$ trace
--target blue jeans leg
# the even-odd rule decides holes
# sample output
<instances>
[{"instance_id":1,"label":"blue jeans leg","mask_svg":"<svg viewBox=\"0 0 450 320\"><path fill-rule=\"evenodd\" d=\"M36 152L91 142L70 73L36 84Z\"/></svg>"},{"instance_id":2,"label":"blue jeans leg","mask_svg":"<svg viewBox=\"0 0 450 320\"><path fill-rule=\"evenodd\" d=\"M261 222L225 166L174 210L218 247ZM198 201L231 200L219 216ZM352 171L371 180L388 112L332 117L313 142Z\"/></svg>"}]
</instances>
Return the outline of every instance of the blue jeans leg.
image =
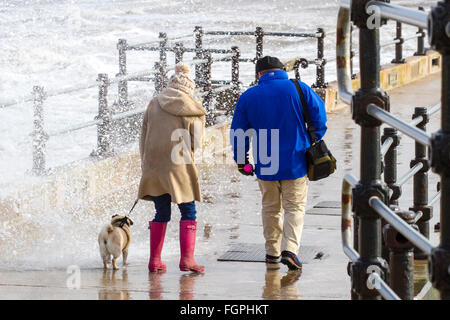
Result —
<instances>
[{"instance_id":1,"label":"blue jeans leg","mask_svg":"<svg viewBox=\"0 0 450 320\"><path fill-rule=\"evenodd\" d=\"M195 201L191 201L193 202L190 202L178 204L178 207L181 213L181 220L186 220L195 221L196 219L196 212Z\"/></svg>"},{"instance_id":2,"label":"blue jeans leg","mask_svg":"<svg viewBox=\"0 0 450 320\"><path fill-rule=\"evenodd\" d=\"M165 223L170 221L171 217L171 198L170 194L162 194L164 195L153 197L152 198L152 199L155 205L156 213L155 217L152 222L163 222Z\"/></svg>"}]
</instances>

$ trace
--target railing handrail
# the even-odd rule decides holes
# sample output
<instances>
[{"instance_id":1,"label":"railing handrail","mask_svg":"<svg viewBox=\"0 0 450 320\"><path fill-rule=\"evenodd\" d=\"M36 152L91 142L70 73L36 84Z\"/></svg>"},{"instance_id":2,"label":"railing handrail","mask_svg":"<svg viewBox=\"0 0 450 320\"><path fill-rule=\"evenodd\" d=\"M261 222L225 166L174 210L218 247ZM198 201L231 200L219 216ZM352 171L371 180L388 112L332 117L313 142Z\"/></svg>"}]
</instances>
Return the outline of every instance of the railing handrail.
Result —
<instances>
[{"instance_id":1,"label":"railing handrail","mask_svg":"<svg viewBox=\"0 0 450 320\"><path fill-rule=\"evenodd\" d=\"M352 212L352 189L357 185L358 181L354 176L350 174L346 174L343 180L342 188L341 205L341 211L342 215L341 222L341 232L343 248L344 252L351 261L353 262L359 259L359 253L355 250L351 244L352 240L351 239Z\"/></svg>"},{"instance_id":2,"label":"railing handrail","mask_svg":"<svg viewBox=\"0 0 450 320\"><path fill-rule=\"evenodd\" d=\"M96 83L88 84L81 86L68 87L56 90L46 91L46 97L52 97L90 89L99 87L97 81ZM145 76L155 75L155 70L149 70L141 71L134 73L130 73L125 76L121 76L119 75L109 80L109 84L113 84L122 81L128 81L133 79L133 78ZM32 102L34 99L34 95L30 94L22 97L22 98L11 101L4 102L0 102L0 109L23 103ZM188 65L193 66L197 64L202 64L208 61L204 59L193 60L187 62ZM174 70L175 66L171 66L166 70L169 71ZM225 57L229 58L234 56L230 54ZM217 60L213 58L213 62Z\"/></svg>"},{"instance_id":3,"label":"railing handrail","mask_svg":"<svg viewBox=\"0 0 450 320\"><path fill-rule=\"evenodd\" d=\"M264 31L264 35L266 36L283 37L306 37L317 38L322 36L322 33L318 32L268 32ZM210 30L208 31L203 31L204 36L205 35L211 35L216 36L220 35L239 36L252 36L256 34L256 31L226 31L220 30L216 31L214 30Z\"/></svg>"},{"instance_id":4,"label":"railing handrail","mask_svg":"<svg viewBox=\"0 0 450 320\"><path fill-rule=\"evenodd\" d=\"M373 104L369 104L367 107L367 113L373 117L381 121L386 123L402 132L406 135L412 138L416 141L424 145L431 146L431 138L428 134L405 122L396 118L395 116Z\"/></svg>"},{"instance_id":5,"label":"railing handrail","mask_svg":"<svg viewBox=\"0 0 450 320\"><path fill-rule=\"evenodd\" d=\"M351 53L350 32L351 28L350 17L350 12L348 8L341 7L338 14L336 38L336 64L339 98L347 104L351 104L352 98L354 93L352 87L351 60Z\"/></svg>"},{"instance_id":6,"label":"railing handrail","mask_svg":"<svg viewBox=\"0 0 450 320\"><path fill-rule=\"evenodd\" d=\"M411 25L426 29L428 26L428 14L424 12L388 3L376 1L372 1L366 4L366 9L372 6L376 6L380 11L381 18L388 19Z\"/></svg>"},{"instance_id":7,"label":"railing handrail","mask_svg":"<svg viewBox=\"0 0 450 320\"><path fill-rule=\"evenodd\" d=\"M378 198L378 197L374 196L369 199L369 205L384 219L407 239L417 247L430 256L432 250L434 247L427 238L414 229L409 225L394 212L388 207Z\"/></svg>"},{"instance_id":8,"label":"railing handrail","mask_svg":"<svg viewBox=\"0 0 450 320\"><path fill-rule=\"evenodd\" d=\"M86 128L98 125L102 123L102 119L98 119L86 122L77 124L66 128L49 132L47 136L55 136L64 134ZM137 108L112 115L110 120L120 120L126 118L131 117L138 114L143 113L148 109L146 108ZM212 90L217 93L224 91L233 87L234 86L226 84L215 88ZM194 94L194 98L198 98L203 97L209 93L204 92L202 93Z\"/></svg>"},{"instance_id":9,"label":"railing handrail","mask_svg":"<svg viewBox=\"0 0 450 320\"><path fill-rule=\"evenodd\" d=\"M393 142L393 139L389 137L384 142L381 147L381 155L384 156L389 149ZM440 111L441 107L441 103L439 103L435 105L429 108L428 107L427 113L428 117L430 117L439 111ZM423 116L417 116L419 117L416 117L411 121L407 123L412 126L416 126L424 120ZM398 133L398 136L401 137L403 133Z\"/></svg>"}]
</instances>

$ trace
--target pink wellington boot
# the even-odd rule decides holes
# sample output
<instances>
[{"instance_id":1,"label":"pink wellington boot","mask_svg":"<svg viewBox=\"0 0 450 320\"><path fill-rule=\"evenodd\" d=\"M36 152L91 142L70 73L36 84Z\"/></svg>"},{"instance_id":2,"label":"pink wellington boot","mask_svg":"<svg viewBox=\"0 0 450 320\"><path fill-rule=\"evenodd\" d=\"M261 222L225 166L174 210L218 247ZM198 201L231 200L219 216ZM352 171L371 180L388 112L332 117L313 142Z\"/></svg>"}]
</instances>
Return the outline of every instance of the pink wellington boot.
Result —
<instances>
[{"instance_id":1,"label":"pink wellington boot","mask_svg":"<svg viewBox=\"0 0 450 320\"><path fill-rule=\"evenodd\" d=\"M194 255L196 236L196 230L197 222L189 220L180 220L180 232L179 236L180 238L180 254L181 254L179 266L181 271L191 271L200 273L204 273L204 266L197 265L194 259Z\"/></svg>"},{"instance_id":2,"label":"pink wellington boot","mask_svg":"<svg viewBox=\"0 0 450 320\"><path fill-rule=\"evenodd\" d=\"M150 236L150 258L148 266L150 272L162 272L166 271L166 265L161 262L161 253L163 246L166 231L167 223L159 222L149 222Z\"/></svg>"}]
</instances>

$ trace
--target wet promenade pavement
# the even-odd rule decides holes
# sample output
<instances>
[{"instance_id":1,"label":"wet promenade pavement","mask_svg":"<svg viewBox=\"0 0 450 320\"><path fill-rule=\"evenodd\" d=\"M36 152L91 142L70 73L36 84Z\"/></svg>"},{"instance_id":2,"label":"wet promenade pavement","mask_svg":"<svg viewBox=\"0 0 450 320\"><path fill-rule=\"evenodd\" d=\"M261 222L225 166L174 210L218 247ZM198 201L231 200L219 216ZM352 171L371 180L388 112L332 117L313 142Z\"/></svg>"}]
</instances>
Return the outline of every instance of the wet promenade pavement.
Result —
<instances>
[{"instance_id":1,"label":"wet promenade pavement","mask_svg":"<svg viewBox=\"0 0 450 320\"><path fill-rule=\"evenodd\" d=\"M285 266L267 269L265 263L253 262L227 262L217 261L231 246L239 243L252 244L263 244L260 210L260 193L255 179L242 176L231 166L222 166L201 170L201 182L206 201L198 205L197 262L206 266L206 273L199 275L180 272L178 268L177 241L177 222L174 216L168 235L170 239L164 249L173 253L163 255L168 271L162 274L148 274L145 259L134 259L132 246L130 250L129 266L116 271L103 271L99 258L98 268L83 268L70 275L66 269L39 271L0 271L0 299L223 299L350 299L350 281L346 269L348 260L341 249L340 220L339 209L318 209L312 207L323 201L339 201L342 178L347 172L359 177L359 128L355 125L348 108L338 113L329 115L328 129L325 140L338 160L338 170L334 175L324 181L309 184L308 204L302 241L303 246L316 248L324 254L303 264L303 273L289 272ZM410 120L416 106L431 107L440 101L440 75L436 74L424 80L391 91L391 112L405 120ZM414 142L405 136L399 151L399 177L409 169L409 163L414 153ZM408 208L412 203L412 181L404 186L400 206ZM439 114L435 114L428 127L431 133L439 128ZM438 176L430 174L430 197L434 192ZM435 207L434 217L430 224L432 228L439 218L439 208ZM432 242L438 243L438 234L432 233ZM138 208L135 215L143 214L143 209Z\"/></svg>"}]
</instances>

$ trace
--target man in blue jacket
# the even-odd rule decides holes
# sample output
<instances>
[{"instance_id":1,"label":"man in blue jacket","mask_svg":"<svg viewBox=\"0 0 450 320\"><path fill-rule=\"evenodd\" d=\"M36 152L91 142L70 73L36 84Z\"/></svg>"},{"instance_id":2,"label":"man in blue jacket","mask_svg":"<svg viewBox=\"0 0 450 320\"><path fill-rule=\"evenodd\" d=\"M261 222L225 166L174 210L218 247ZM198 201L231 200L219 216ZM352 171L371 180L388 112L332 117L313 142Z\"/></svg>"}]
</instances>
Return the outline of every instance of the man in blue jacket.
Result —
<instances>
[{"instance_id":1,"label":"man in blue jacket","mask_svg":"<svg viewBox=\"0 0 450 320\"><path fill-rule=\"evenodd\" d=\"M253 175L252 167L249 162L248 154L251 141L253 148L253 158L255 162L255 170L262 196L262 215L266 254L266 263L277 263L281 261L291 269L301 269L301 263L297 257L302 232L307 196L307 166L305 152L310 143L302 110L302 104L294 83L290 81L281 61L275 57L265 56L256 62L256 71L259 77L258 85L250 88L241 95L236 105L230 132L230 140L233 147L234 159L238 165L238 170L245 175ZM322 138L326 131L326 114L324 102L307 84L298 81L305 97L312 122L318 139ZM285 212L282 220L282 208Z\"/></svg>"}]
</instances>

